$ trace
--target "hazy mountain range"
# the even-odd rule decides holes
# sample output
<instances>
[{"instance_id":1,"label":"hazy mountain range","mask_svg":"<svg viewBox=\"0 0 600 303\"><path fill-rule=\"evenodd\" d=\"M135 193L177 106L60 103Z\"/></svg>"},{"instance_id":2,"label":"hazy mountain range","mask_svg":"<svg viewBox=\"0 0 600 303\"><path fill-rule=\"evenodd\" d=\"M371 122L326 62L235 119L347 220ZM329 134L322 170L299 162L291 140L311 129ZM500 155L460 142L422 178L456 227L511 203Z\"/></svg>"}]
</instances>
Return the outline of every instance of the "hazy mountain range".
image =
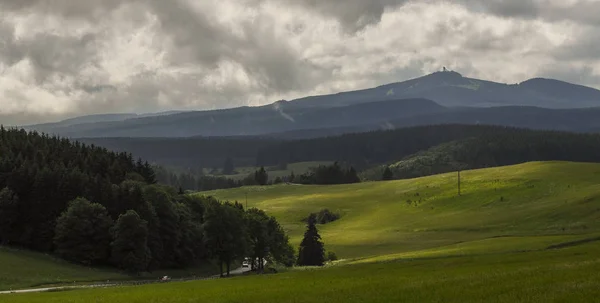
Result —
<instances>
[{"instance_id":1,"label":"hazy mountain range","mask_svg":"<svg viewBox=\"0 0 600 303\"><path fill-rule=\"evenodd\" d=\"M360 131L420 125L452 123L475 124L491 124L542 129L548 129L587 132L600 130L600 90L555 80L536 78L517 84L503 84L464 77L455 71L438 72L419 78L369 89L303 98L290 101L280 101L264 106L205 111L171 112L147 115L123 114L86 116L54 123L28 126L24 128L70 137L167 137L263 135L294 138L313 137Z\"/></svg>"}]
</instances>

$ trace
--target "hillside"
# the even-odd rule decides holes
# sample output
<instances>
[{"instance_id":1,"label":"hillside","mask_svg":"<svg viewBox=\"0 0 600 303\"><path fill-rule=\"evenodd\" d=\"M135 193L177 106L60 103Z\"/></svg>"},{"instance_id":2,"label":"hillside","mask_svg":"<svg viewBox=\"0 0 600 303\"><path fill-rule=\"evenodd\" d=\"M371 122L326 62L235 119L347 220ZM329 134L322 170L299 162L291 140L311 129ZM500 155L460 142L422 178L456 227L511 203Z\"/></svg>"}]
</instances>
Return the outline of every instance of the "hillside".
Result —
<instances>
[{"instance_id":1,"label":"hillside","mask_svg":"<svg viewBox=\"0 0 600 303\"><path fill-rule=\"evenodd\" d=\"M444 143L471 138L477 138L497 134L501 134L524 138L536 138L536 142L550 137L579 142L592 150L600 150L600 136L592 134L561 133L481 125L463 125L449 124L411 127L392 130L347 134L321 138L286 140L279 138L257 137L205 138L204 137L184 138L83 138L78 141L105 147L116 152L129 152L134 155L163 166L170 166L185 170L212 169L221 169L226 159L231 156L235 168L263 166L273 166L303 162L330 162L337 161L349 163L362 170L383 164L396 162L406 157ZM530 157L519 161L552 160L587 161L591 159L570 157L556 158ZM562 146L550 146L550 148L570 148L565 142ZM500 140L505 140L500 137L492 136ZM574 150L574 154L581 153Z\"/></svg>"},{"instance_id":2,"label":"hillside","mask_svg":"<svg viewBox=\"0 0 600 303\"><path fill-rule=\"evenodd\" d=\"M600 105L600 91L595 89L556 80L538 78L525 81L519 84L506 84L465 77L458 72L450 71L437 72L421 77L402 82L388 84L369 89L319 96L315 96L294 100L298 106L339 106L367 102L374 100L381 100L403 98L423 98L432 100L444 106L463 106L484 107L514 105L554 108L569 108L596 107ZM558 90L563 93L554 94Z\"/></svg>"},{"instance_id":3,"label":"hillside","mask_svg":"<svg viewBox=\"0 0 600 303\"><path fill-rule=\"evenodd\" d=\"M319 227L327 249L334 250L341 258L360 258L430 249L464 242L479 241L501 236L524 237L547 235L587 235L600 232L600 187L600 165L563 162L537 162L514 166L468 171L461 173L462 196L458 196L456 174L452 173L416 179L386 182L370 182L350 185L328 186L312 186L284 185L268 187L255 187L209 192L198 195L212 195L220 199L244 201L247 193L249 207L258 207L277 217L290 234L292 242L297 246L304 231L302 219L310 213L325 208L341 214L340 220ZM520 245L528 245L531 241L524 239Z\"/></svg>"},{"instance_id":4,"label":"hillside","mask_svg":"<svg viewBox=\"0 0 600 303\"><path fill-rule=\"evenodd\" d=\"M384 124L365 124L347 127L336 127L303 129L265 134L265 137L290 140L295 139L308 139L332 136L337 136L348 133L355 133L429 125L450 124L481 125L491 125L522 128L538 130L547 130L577 132L596 132L600 130L600 122L597 118L600 114L600 108L572 109L551 109L535 107L517 106L501 106L503 107L479 108L453 108L435 113L407 117L400 119L388 121Z\"/></svg>"},{"instance_id":5,"label":"hillside","mask_svg":"<svg viewBox=\"0 0 600 303\"><path fill-rule=\"evenodd\" d=\"M325 298L329 302L481 302L493 297L495 302L544 301L590 302L599 294L598 285L600 224L599 165L559 162L539 162L509 167L464 172L463 196L456 196L454 175L442 175L412 180L358 184L349 186L284 186L264 188L260 187L213 192L217 196L235 199L249 192L249 206L263 207L283 221L286 228L292 231L297 245L303 228L301 220L306 213L325 207L339 210L343 215L340 220L319 227L329 250L333 249L346 259L321 269L300 268L275 275L253 275L241 278L72 291L4 296L2 302L142 302L153 301L186 302L200 299L209 302L314 302Z\"/></svg>"},{"instance_id":6,"label":"hillside","mask_svg":"<svg viewBox=\"0 0 600 303\"><path fill-rule=\"evenodd\" d=\"M102 118L98 116L84 117L60 123L27 126L26 128L69 137L179 137L202 136L247 136L316 129L345 128L367 130L439 123L481 123L534 128L579 131L600 130L597 119L591 119L583 111L557 110L600 107L600 90L550 79L533 79L510 85L464 77L456 72L437 72L432 74L403 82L389 84L369 89L303 98L290 101L280 101L262 106L188 112L172 112L151 116L110 116ZM549 109L556 109L551 112L552 117L542 118L542 114L549 113ZM551 123L557 116L561 123L557 126ZM515 112L518 116L507 115L507 111ZM496 106L502 109L481 110ZM521 113L521 106L528 114Z\"/></svg>"},{"instance_id":7,"label":"hillside","mask_svg":"<svg viewBox=\"0 0 600 303\"><path fill-rule=\"evenodd\" d=\"M412 116L442 112L448 109L430 100L414 98L416 99L397 99L339 107L317 108L297 108L289 102L281 101L266 106L252 107L244 107L222 110L190 112L110 122L86 123L71 125L47 125L29 126L26 128L69 137L179 137L202 136L246 136L259 135L279 131L285 131L301 129L316 128L342 127L366 124L384 124L389 121Z\"/></svg>"},{"instance_id":8,"label":"hillside","mask_svg":"<svg viewBox=\"0 0 600 303\"><path fill-rule=\"evenodd\" d=\"M205 208L216 212L218 203L210 199L194 199L180 195L175 188L156 184L154 171L147 162L134 161L130 154L110 152L106 149L20 130L7 130L0 127L0 242L2 246L16 247L49 254L76 264L95 267L108 267L134 274L167 269L189 269L198 264L211 264L209 253L214 245L206 244L203 239L214 234L201 229L203 223L207 226L224 219L218 215L213 215L207 219L203 216ZM242 214L237 212L227 218L241 219ZM228 211L233 212L233 206L221 206Z\"/></svg>"},{"instance_id":9,"label":"hillside","mask_svg":"<svg viewBox=\"0 0 600 303\"><path fill-rule=\"evenodd\" d=\"M96 269L75 265L44 254L21 250L0 247L0 267L3 271L0 275L0 290L16 289L41 286L51 284L99 281L127 279L131 277L119 273L115 271Z\"/></svg>"},{"instance_id":10,"label":"hillside","mask_svg":"<svg viewBox=\"0 0 600 303\"><path fill-rule=\"evenodd\" d=\"M367 170L363 173L363 177L369 180L381 180L385 167L389 167L393 174L393 178L398 179L413 178L455 171L508 165L534 161L559 160L589 162L600 162L600 158L596 157L600 148L600 137L593 135L572 135L567 133L547 132L543 135L535 132L508 132L502 133L498 132L476 137L458 140L442 144L409 156L397 162Z\"/></svg>"}]
</instances>

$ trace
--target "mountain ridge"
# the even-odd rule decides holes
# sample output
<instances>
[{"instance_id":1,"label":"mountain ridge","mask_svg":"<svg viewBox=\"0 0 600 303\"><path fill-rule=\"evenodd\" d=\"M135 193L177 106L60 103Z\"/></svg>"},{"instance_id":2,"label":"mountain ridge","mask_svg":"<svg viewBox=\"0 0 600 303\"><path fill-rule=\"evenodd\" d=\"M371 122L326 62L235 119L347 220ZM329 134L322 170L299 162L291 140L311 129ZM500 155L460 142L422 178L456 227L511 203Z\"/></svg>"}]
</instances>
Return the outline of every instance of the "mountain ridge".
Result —
<instances>
[{"instance_id":1,"label":"mountain ridge","mask_svg":"<svg viewBox=\"0 0 600 303\"><path fill-rule=\"evenodd\" d=\"M425 115L442 115L442 112L464 112L475 109L509 106L516 106L555 109L585 108L600 107L600 90L553 79L533 78L517 84L505 84L465 77L458 72L450 71L442 71L405 81L386 84L372 88L326 95L310 96L289 101L283 100L260 106L245 106L215 110L178 112L161 115L126 117L117 121L94 121L87 123L42 124L29 126L24 128L69 137L155 137L172 136L176 137L257 135L313 128L326 128L353 127L369 124L388 124L393 120L405 119L410 120ZM407 104L394 106L395 101ZM454 118L453 123L463 123Z\"/></svg>"}]
</instances>

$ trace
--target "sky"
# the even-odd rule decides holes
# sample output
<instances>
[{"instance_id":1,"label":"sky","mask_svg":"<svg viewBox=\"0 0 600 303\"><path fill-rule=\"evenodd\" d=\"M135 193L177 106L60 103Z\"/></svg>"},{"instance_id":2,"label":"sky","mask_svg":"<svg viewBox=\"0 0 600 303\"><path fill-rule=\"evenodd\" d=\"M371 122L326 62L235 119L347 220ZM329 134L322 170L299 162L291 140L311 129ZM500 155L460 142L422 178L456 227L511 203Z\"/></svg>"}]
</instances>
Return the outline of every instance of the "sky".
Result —
<instances>
[{"instance_id":1,"label":"sky","mask_svg":"<svg viewBox=\"0 0 600 303\"><path fill-rule=\"evenodd\" d=\"M535 77L547 77L600 88L600 0L269 0L0 0L0 124L10 125L47 122L80 115L125 112L143 113L170 110L195 110L266 104L279 100L358 89L415 78L438 70L445 66L466 76L506 83L517 83Z\"/></svg>"}]
</instances>

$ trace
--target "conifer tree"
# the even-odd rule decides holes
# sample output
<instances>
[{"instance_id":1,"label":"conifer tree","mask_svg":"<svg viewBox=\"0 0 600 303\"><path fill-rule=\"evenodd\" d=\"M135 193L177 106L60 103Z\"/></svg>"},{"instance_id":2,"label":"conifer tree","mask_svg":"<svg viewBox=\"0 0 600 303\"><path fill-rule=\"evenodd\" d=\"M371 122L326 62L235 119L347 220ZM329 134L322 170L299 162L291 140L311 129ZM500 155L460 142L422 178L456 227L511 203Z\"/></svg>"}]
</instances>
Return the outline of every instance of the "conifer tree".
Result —
<instances>
[{"instance_id":1,"label":"conifer tree","mask_svg":"<svg viewBox=\"0 0 600 303\"><path fill-rule=\"evenodd\" d=\"M392 180L393 178L393 173L389 166L386 166L386 167L382 175L382 180Z\"/></svg>"},{"instance_id":2,"label":"conifer tree","mask_svg":"<svg viewBox=\"0 0 600 303\"><path fill-rule=\"evenodd\" d=\"M268 174L263 166L257 171L255 172L255 176L254 178L256 183L259 185L263 186L267 184L268 180Z\"/></svg>"},{"instance_id":3,"label":"conifer tree","mask_svg":"<svg viewBox=\"0 0 600 303\"><path fill-rule=\"evenodd\" d=\"M302 241L299 248L299 252L297 264L301 266L323 266L325 259L325 251L323 243L316 227L316 214L311 214L308 219L307 225L307 229L305 233Z\"/></svg>"}]
</instances>

